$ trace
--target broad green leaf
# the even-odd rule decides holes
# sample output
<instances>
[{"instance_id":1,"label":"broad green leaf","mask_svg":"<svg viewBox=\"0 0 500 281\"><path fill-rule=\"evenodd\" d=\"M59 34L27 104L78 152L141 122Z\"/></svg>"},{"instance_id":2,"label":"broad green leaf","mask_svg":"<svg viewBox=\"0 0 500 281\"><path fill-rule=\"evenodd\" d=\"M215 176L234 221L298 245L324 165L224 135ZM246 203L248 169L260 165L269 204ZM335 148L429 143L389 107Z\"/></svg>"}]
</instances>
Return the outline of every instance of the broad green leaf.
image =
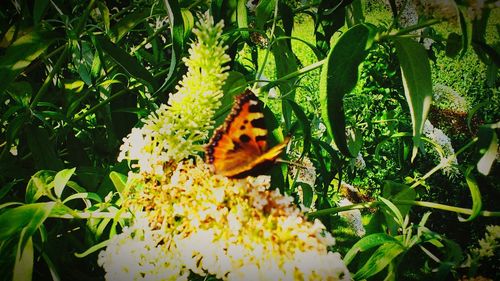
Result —
<instances>
[{"instance_id":1,"label":"broad green leaf","mask_svg":"<svg viewBox=\"0 0 500 281\"><path fill-rule=\"evenodd\" d=\"M109 176L113 183L120 196L123 197L124 194L122 193L125 191L127 180L127 176L124 175L114 171L112 171Z\"/></svg>"},{"instance_id":2,"label":"broad green leaf","mask_svg":"<svg viewBox=\"0 0 500 281\"><path fill-rule=\"evenodd\" d=\"M372 276L376 274L382 270L395 258L403 252L404 252L405 248L395 243L388 243L380 246L372 255L368 260L352 277L355 280L360 280L365 279Z\"/></svg>"},{"instance_id":3,"label":"broad green leaf","mask_svg":"<svg viewBox=\"0 0 500 281\"><path fill-rule=\"evenodd\" d=\"M285 101L289 104L300 123L302 128L303 134L302 136L303 140L303 150L300 157L301 158L307 153L309 152L311 145L311 128L310 123L306 115L302 109L298 104L291 100L287 100Z\"/></svg>"},{"instance_id":4,"label":"broad green leaf","mask_svg":"<svg viewBox=\"0 0 500 281\"><path fill-rule=\"evenodd\" d=\"M28 183L26 191L25 198L26 203L33 203L38 200L41 196L48 195L53 187L53 183L55 172L46 170L41 170L34 174L30 179Z\"/></svg>"},{"instance_id":5,"label":"broad green leaf","mask_svg":"<svg viewBox=\"0 0 500 281\"><path fill-rule=\"evenodd\" d=\"M43 54L53 41L53 37L50 33L34 30L15 40L7 49L2 57L0 57L0 77L2 77L2 83L0 83L0 92L2 92L10 83L14 81L23 70L42 54Z\"/></svg>"},{"instance_id":6,"label":"broad green leaf","mask_svg":"<svg viewBox=\"0 0 500 281\"><path fill-rule=\"evenodd\" d=\"M355 243L351 248L346 254L344 258L345 265L348 265L354 258L359 252L363 252L372 248L385 244L395 244L400 245L400 242L393 237L384 233L375 233L364 237Z\"/></svg>"},{"instance_id":7,"label":"broad green leaf","mask_svg":"<svg viewBox=\"0 0 500 281\"><path fill-rule=\"evenodd\" d=\"M97 6L100 11L102 19L104 23L104 25L106 32L109 32L110 28L110 15L109 10L104 1L98 1L97 4Z\"/></svg>"},{"instance_id":8,"label":"broad green leaf","mask_svg":"<svg viewBox=\"0 0 500 281\"><path fill-rule=\"evenodd\" d=\"M147 83L149 87L157 88L157 81L150 72L133 57L124 50L113 43L107 38L103 36L97 36L96 39L104 52L119 66L127 73L131 76L140 80Z\"/></svg>"},{"instance_id":9,"label":"broad green leaf","mask_svg":"<svg viewBox=\"0 0 500 281\"><path fill-rule=\"evenodd\" d=\"M33 13L33 17L34 25L37 26L42 18L43 14L44 14L48 4L49 0L35 0L34 2Z\"/></svg>"},{"instance_id":10,"label":"broad green leaf","mask_svg":"<svg viewBox=\"0 0 500 281\"><path fill-rule=\"evenodd\" d=\"M479 187L476 180L472 174L473 167L469 167L465 173L466 181L470 191L472 199L471 215L466 219L459 217L459 220L463 222L471 221L477 217L481 211L482 207L481 193L480 192Z\"/></svg>"},{"instance_id":11,"label":"broad green leaf","mask_svg":"<svg viewBox=\"0 0 500 281\"><path fill-rule=\"evenodd\" d=\"M54 182L54 189L55 195L59 198L60 198L65 186L73 174L75 172L76 168L71 168L73 169L65 169L61 171L60 171L55 175Z\"/></svg>"},{"instance_id":12,"label":"broad green leaf","mask_svg":"<svg viewBox=\"0 0 500 281\"><path fill-rule=\"evenodd\" d=\"M27 239L20 245L24 247L27 240L41 225L49 215L55 204L54 202L47 202L45 203L37 203L24 205L7 210L0 215L0 241L3 241L7 239L11 236L21 232L24 227L25 231L24 237Z\"/></svg>"},{"instance_id":13,"label":"broad green leaf","mask_svg":"<svg viewBox=\"0 0 500 281\"><path fill-rule=\"evenodd\" d=\"M246 5L247 1L245 0L237 0L236 14L236 18L238 26L238 28L243 29L247 29L248 27L247 10ZM249 32L247 31L241 31L240 33L246 41L249 37Z\"/></svg>"},{"instance_id":14,"label":"broad green leaf","mask_svg":"<svg viewBox=\"0 0 500 281\"><path fill-rule=\"evenodd\" d=\"M56 152L55 148L52 141L50 139L46 129L34 126L30 126L26 136L27 140L35 165L39 169L57 170L61 170L64 168L63 163Z\"/></svg>"},{"instance_id":15,"label":"broad green leaf","mask_svg":"<svg viewBox=\"0 0 500 281\"><path fill-rule=\"evenodd\" d=\"M288 41L281 37L275 41L271 48L275 61L275 68L276 78L279 79L291 73L296 72L298 68L296 59L291 47L288 43ZM278 84L282 98L282 115L285 122L285 126L288 130L291 125L291 119L292 111L286 101L287 100L295 101L295 89L294 84L297 79L293 78L285 82ZM275 33L278 37L284 35L283 29L276 27Z\"/></svg>"},{"instance_id":16,"label":"broad green leaf","mask_svg":"<svg viewBox=\"0 0 500 281\"><path fill-rule=\"evenodd\" d=\"M286 36L291 37L294 23L294 14L292 8L283 1L279 1L278 4L278 10L283 26L284 32ZM291 42L289 38L286 43L290 46L291 46Z\"/></svg>"},{"instance_id":17,"label":"broad green leaf","mask_svg":"<svg viewBox=\"0 0 500 281\"><path fill-rule=\"evenodd\" d=\"M414 144L412 154L412 162L416 156L420 144L420 140L425 121L430 108L433 93L432 86L430 64L424 47L412 39L403 37L399 37L394 39L397 54L400 64L404 89L407 102L409 106L413 128L413 140Z\"/></svg>"},{"instance_id":18,"label":"broad green leaf","mask_svg":"<svg viewBox=\"0 0 500 281\"><path fill-rule=\"evenodd\" d=\"M489 126L480 126L478 134L479 139L478 144L479 150L482 155L476 166L479 172L484 175L488 175L494 162L496 161L498 148L498 138L495 129L500 128L500 122Z\"/></svg>"},{"instance_id":19,"label":"broad green leaf","mask_svg":"<svg viewBox=\"0 0 500 281\"><path fill-rule=\"evenodd\" d=\"M12 280L19 281L31 281L32 279L33 268L34 258L34 249L32 239L30 236L27 241L23 248L19 242L19 245L16 254L16 260L15 260L13 276ZM20 238L20 242L23 241Z\"/></svg>"},{"instance_id":20,"label":"broad green leaf","mask_svg":"<svg viewBox=\"0 0 500 281\"><path fill-rule=\"evenodd\" d=\"M101 68L101 62L100 57L97 51L96 51L93 57L92 66L91 64L91 69L90 73L93 78L96 78L100 76Z\"/></svg>"},{"instance_id":21,"label":"broad green leaf","mask_svg":"<svg viewBox=\"0 0 500 281\"><path fill-rule=\"evenodd\" d=\"M300 186L302 190L302 204L307 207L309 208L311 206L313 199L313 197L314 193L312 188L309 184L302 182L297 182L297 186Z\"/></svg>"},{"instance_id":22,"label":"broad green leaf","mask_svg":"<svg viewBox=\"0 0 500 281\"><path fill-rule=\"evenodd\" d=\"M355 0L350 3L350 4L346 6L346 17L347 27L351 27L357 24L363 23L365 20L363 13L363 9L361 0Z\"/></svg>"},{"instance_id":23,"label":"broad green leaf","mask_svg":"<svg viewBox=\"0 0 500 281\"><path fill-rule=\"evenodd\" d=\"M347 144L345 128L346 124L343 103L343 99L344 95L352 91L358 82L358 77L359 67L365 58L371 41L369 28L364 25L356 25L344 33L339 39L336 45L330 51L322 68L320 79L319 89L322 118L327 128L328 133L333 139L340 152L346 156L351 157Z\"/></svg>"},{"instance_id":24,"label":"broad green leaf","mask_svg":"<svg viewBox=\"0 0 500 281\"><path fill-rule=\"evenodd\" d=\"M264 27L266 23L272 16L274 12L276 5L276 0L262 0L260 1L259 1L255 11L256 17L256 24L258 29L264 29Z\"/></svg>"}]
</instances>

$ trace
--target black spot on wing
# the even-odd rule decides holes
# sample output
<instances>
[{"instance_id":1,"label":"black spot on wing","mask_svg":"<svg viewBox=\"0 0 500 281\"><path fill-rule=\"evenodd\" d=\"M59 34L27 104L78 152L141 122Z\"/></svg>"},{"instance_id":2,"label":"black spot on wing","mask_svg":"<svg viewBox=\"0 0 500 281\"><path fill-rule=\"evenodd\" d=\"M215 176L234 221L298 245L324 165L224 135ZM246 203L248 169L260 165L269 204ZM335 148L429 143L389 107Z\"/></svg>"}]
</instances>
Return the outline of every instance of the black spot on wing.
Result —
<instances>
[{"instance_id":1,"label":"black spot on wing","mask_svg":"<svg viewBox=\"0 0 500 281\"><path fill-rule=\"evenodd\" d=\"M251 122L252 126L257 128L266 129L264 118L259 118L257 119L251 120Z\"/></svg>"},{"instance_id":2,"label":"black spot on wing","mask_svg":"<svg viewBox=\"0 0 500 281\"><path fill-rule=\"evenodd\" d=\"M249 112L254 113L261 112L261 109L259 104L257 103L255 104L250 104L249 108Z\"/></svg>"},{"instance_id":3,"label":"black spot on wing","mask_svg":"<svg viewBox=\"0 0 500 281\"><path fill-rule=\"evenodd\" d=\"M266 141L267 139L268 138L264 135L259 135L261 136L256 136L255 138L256 142L262 141Z\"/></svg>"},{"instance_id":4,"label":"black spot on wing","mask_svg":"<svg viewBox=\"0 0 500 281\"><path fill-rule=\"evenodd\" d=\"M244 134L242 134L239 138L240 141L244 143L248 143L251 139L248 135Z\"/></svg>"}]
</instances>

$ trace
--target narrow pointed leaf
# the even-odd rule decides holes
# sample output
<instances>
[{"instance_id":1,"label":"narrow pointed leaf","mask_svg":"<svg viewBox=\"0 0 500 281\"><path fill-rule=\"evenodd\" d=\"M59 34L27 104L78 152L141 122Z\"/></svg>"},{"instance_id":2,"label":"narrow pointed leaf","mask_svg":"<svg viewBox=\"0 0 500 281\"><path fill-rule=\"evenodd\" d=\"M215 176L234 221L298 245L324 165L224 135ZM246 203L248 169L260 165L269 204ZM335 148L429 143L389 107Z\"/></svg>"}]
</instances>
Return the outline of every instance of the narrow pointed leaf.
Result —
<instances>
[{"instance_id":1,"label":"narrow pointed leaf","mask_svg":"<svg viewBox=\"0 0 500 281\"><path fill-rule=\"evenodd\" d=\"M476 180L472 174L471 173L473 168L469 167L466 172L465 174L466 178L466 181L470 191L472 199L471 215L466 219L459 217L459 220L465 222L470 221L476 218L479 214L481 212L482 206L481 194Z\"/></svg>"},{"instance_id":2,"label":"narrow pointed leaf","mask_svg":"<svg viewBox=\"0 0 500 281\"><path fill-rule=\"evenodd\" d=\"M353 279L356 280L360 280L365 279L376 274L382 270L395 258L405 250L404 247L394 243L387 243L389 244L384 244L377 249L363 266L354 274Z\"/></svg>"},{"instance_id":3,"label":"narrow pointed leaf","mask_svg":"<svg viewBox=\"0 0 500 281\"><path fill-rule=\"evenodd\" d=\"M29 237L24 247L18 247L16 255L16 260L15 260L13 276L12 280L19 281L31 281L32 279L33 268L34 258L34 252L32 239L33 238Z\"/></svg>"},{"instance_id":4,"label":"narrow pointed leaf","mask_svg":"<svg viewBox=\"0 0 500 281\"><path fill-rule=\"evenodd\" d=\"M75 172L76 168L71 168L73 169L65 169L59 172L55 175L54 182L54 192L59 199L67 183L73 174Z\"/></svg>"},{"instance_id":5,"label":"narrow pointed leaf","mask_svg":"<svg viewBox=\"0 0 500 281\"><path fill-rule=\"evenodd\" d=\"M430 108L432 97L432 90L431 71L429 61L424 47L412 39L406 38L396 38L394 40L402 74L403 83L406 99L410 109L413 128L413 140L414 144L412 154L412 162L416 156L420 144L420 140L425 121Z\"/></svg>"},{"instance_id":6,"label":"narrow pointed leaf","mask_svg":"<svg viewBox=\"0 0 500 281\"><path fill-rule=\"evenodd\" d=\"M2 80L0 84L0 92L2 92L10 83L14 81L23 70L42 54L43 54L53 41L53 37L48 33L35 30L29 33L28 33L14 41L7 49L2 57L0 57L0 76Z\"/></svg>"},{"instance_id":7,"label":"narrow pointed leaf","mask_svg":"<svg viewBox=\"0 0 500 281\"><path fill-rule=\"evenodd\" d=\"M478 134L479 139L478 144L480 152L482 155L476 166L479 172L484 175L488 175L490 172L493 164L497 158L498 144L498 138L495 129L500 127L500 122L496 124L491 126L480 126Z\"/></svg>"},{"instance_id":8,"label":"narrow pointed leaf","mask_svg":"<svg viewBox=\"0 0 500 281\"><path fill-rule=\"evenodd\" d=\"M157 82L151 73L133 57L124 50L116 45L104 36L97 36L96 39L102 49L111 59L127 73L131 76L135 78L139 79L144 82L149 86L155 89L157 88Z\"/></svg>"},{"instance_id":9,"label":"narrow pointed leaf","mask_svg":"<svg viewBox=\"0 0 500 281\"><path fill-rule=\"evenodd\" d=\"M344 33L339 39L336 45L330 51L322 68L319 87L321 108L321 113L329 134L334 140L337 147L341 153L348 157L351 157L347 144L346 133L346 124L343 105L343 99L344 95L352 91L358 82L358 74L360 65L366 57L370 42L370 31L368 27L364 25L356 25Z\"/></svg>"},{"instance_id":10,"label":"narrow pointed leaf","mask_svg":"<svg viewBox=\"0 0 500 281\"><path fill-rule=\"evenodd\" d=\"M400 242L393 237L384 233L375 233L364 237L360 240L354 244L344 257L344 261L347 265L353 260L357 253L362 252L381 245L386 244L395 244L400 245Z\"/></svg>"}]
</instances>

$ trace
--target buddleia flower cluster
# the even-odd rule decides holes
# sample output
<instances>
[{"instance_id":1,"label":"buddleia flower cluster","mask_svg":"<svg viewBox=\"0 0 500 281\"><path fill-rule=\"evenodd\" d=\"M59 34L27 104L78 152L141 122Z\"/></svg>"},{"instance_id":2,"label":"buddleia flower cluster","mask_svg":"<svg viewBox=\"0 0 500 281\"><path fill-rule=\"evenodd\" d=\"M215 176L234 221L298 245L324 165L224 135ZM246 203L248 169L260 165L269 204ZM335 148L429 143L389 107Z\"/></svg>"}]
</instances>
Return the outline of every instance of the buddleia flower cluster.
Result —
<instances>
[{"instance_id":1,"label":"buddleia flower cluster","mask_svg":"<svg viewBox=\"0 0 500 281\"><path fill-rule=\"evenodd\" d=\"M440 163L444 163L442 171L445 175L451 178L458 176L459 172L458 167L457 169L458 162L455 156L455 152L450 139L443 131L438 128L433 126L429 120L425 120L424 127L423 131L424 135L433 141L442 148L443 155L439 154L435 149L431 150L435 159Z\"/></svg>"},{"instance_id":2,"label":"buddleia flower cluster","mask_svg":"<svg viewBox=\"0 0 500 281\"><path fill-rule=\"evenodd\" d=\"M225 52L226 48L219 39L222 33L223 22L214 25L212 17L208 17L201 21L193 31L199 39L190 45L189 56L183 60L188 69L182 80L176 88L177 92L169 95L168 104L163 104L154 112L142 121L144 125L140 128L134 128L130 134L124 139L119 154L118 161L125 159L138 162L133 166L139 168L141 172L153 172L159 174L163 174L163 164L172 161L176 162L203 150L203 141L208 137L208 133L213 127L212 117L215 111L219 107L222 94L221 88L228 75L226 71L228 67L222 66L231 59Z\"/></svg>"},{"instance_id":3,"label":"buddleia flower cluster","mask_svg":"<svg viewBox=\"0 0 500 281\"><path fill-rule=\"evenodd\" d=\"M192 44L186 64L189 71L177 88L177 93L170 96L169 103L144 120L144 126L135 130L125 139L120 159L137 159L137 172L129 172L128 179L122 195L123 200L122 207L133 216L121 233L114 236L108 241L106 249L100 252L98 262L104 269L106 280L187 280L194 275L212 277L222 280L350 280L350 275L339 254L329 251L336 241L319 220L308 221L303 213L293 203L292 198L270 188L270 176L261 176L236 179L214 174L211 166L196 155L208 138L207 133L212 126L213 113L219 105L218 99L226 76L223 65L228 59L220 42L222 23L215 24L208 15L196 28L197 41Z\"/></svg>"},{"instance_id":4,"label":"buddleia flower cluster","mask_svg":"<svg viewBox=\"0 0 500 281\"><path fill-rule=\"evenodd\" d=\"M327 250L336 242L319 220L308 221L299 209L292 204L293 199L269 188L270 180L268 176L250 177L242 179L232 179L218 175L213 175L208 164L199 158L180 162L175 169L158 180L136 174L129 178L130 189L126 205L135 213L144 213L149 221L148 227L143 224L132 234L127 232L122 233L109 244L107 250L102 252L99 260L106 270L106 278L110 281L112 276L118 276L116 268L123 269L137 280L152 280L153 276L177 276L172 271L178 271L178 279L173 278L169 280L186 280L185 272L192 272L202 276L212 275L221 280L349 280L349 273L339 254ZM137 257L142 266L127 267L130 256ZM129 239L142 248L136 254L127 243ZM154 235L158 232L162 234L161 239ZM131 269L139 271L131 274ZM149 263L143 262L146 256ZM126 257L121 255L127 253Z\"/></svg>"}]
</instances>

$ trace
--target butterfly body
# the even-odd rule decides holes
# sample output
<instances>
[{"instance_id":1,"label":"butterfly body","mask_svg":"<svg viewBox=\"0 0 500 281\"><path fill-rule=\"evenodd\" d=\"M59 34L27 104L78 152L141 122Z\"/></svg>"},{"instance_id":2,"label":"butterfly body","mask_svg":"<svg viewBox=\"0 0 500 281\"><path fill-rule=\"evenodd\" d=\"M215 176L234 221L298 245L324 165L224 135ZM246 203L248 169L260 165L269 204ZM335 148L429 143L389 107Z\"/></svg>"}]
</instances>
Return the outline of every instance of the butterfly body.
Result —
<instances>
[{"instance_id":1,"label":"butterfly body","mask_svg":"<svg viewBox=\"0 0 500 281\"><path fill-rule=\"evenodd\" d=\"M236 102L231 112L226 119L223 125L215 131L206 149L206 154L207 162L213 165L215 173L230 177L241 178L250 175L261 174L271 166L286 147L289 139L267 150L267 136L268 132L265 125L261 102L249 89L243 93L236 97Z\"/></svg>"}]
</instances>

